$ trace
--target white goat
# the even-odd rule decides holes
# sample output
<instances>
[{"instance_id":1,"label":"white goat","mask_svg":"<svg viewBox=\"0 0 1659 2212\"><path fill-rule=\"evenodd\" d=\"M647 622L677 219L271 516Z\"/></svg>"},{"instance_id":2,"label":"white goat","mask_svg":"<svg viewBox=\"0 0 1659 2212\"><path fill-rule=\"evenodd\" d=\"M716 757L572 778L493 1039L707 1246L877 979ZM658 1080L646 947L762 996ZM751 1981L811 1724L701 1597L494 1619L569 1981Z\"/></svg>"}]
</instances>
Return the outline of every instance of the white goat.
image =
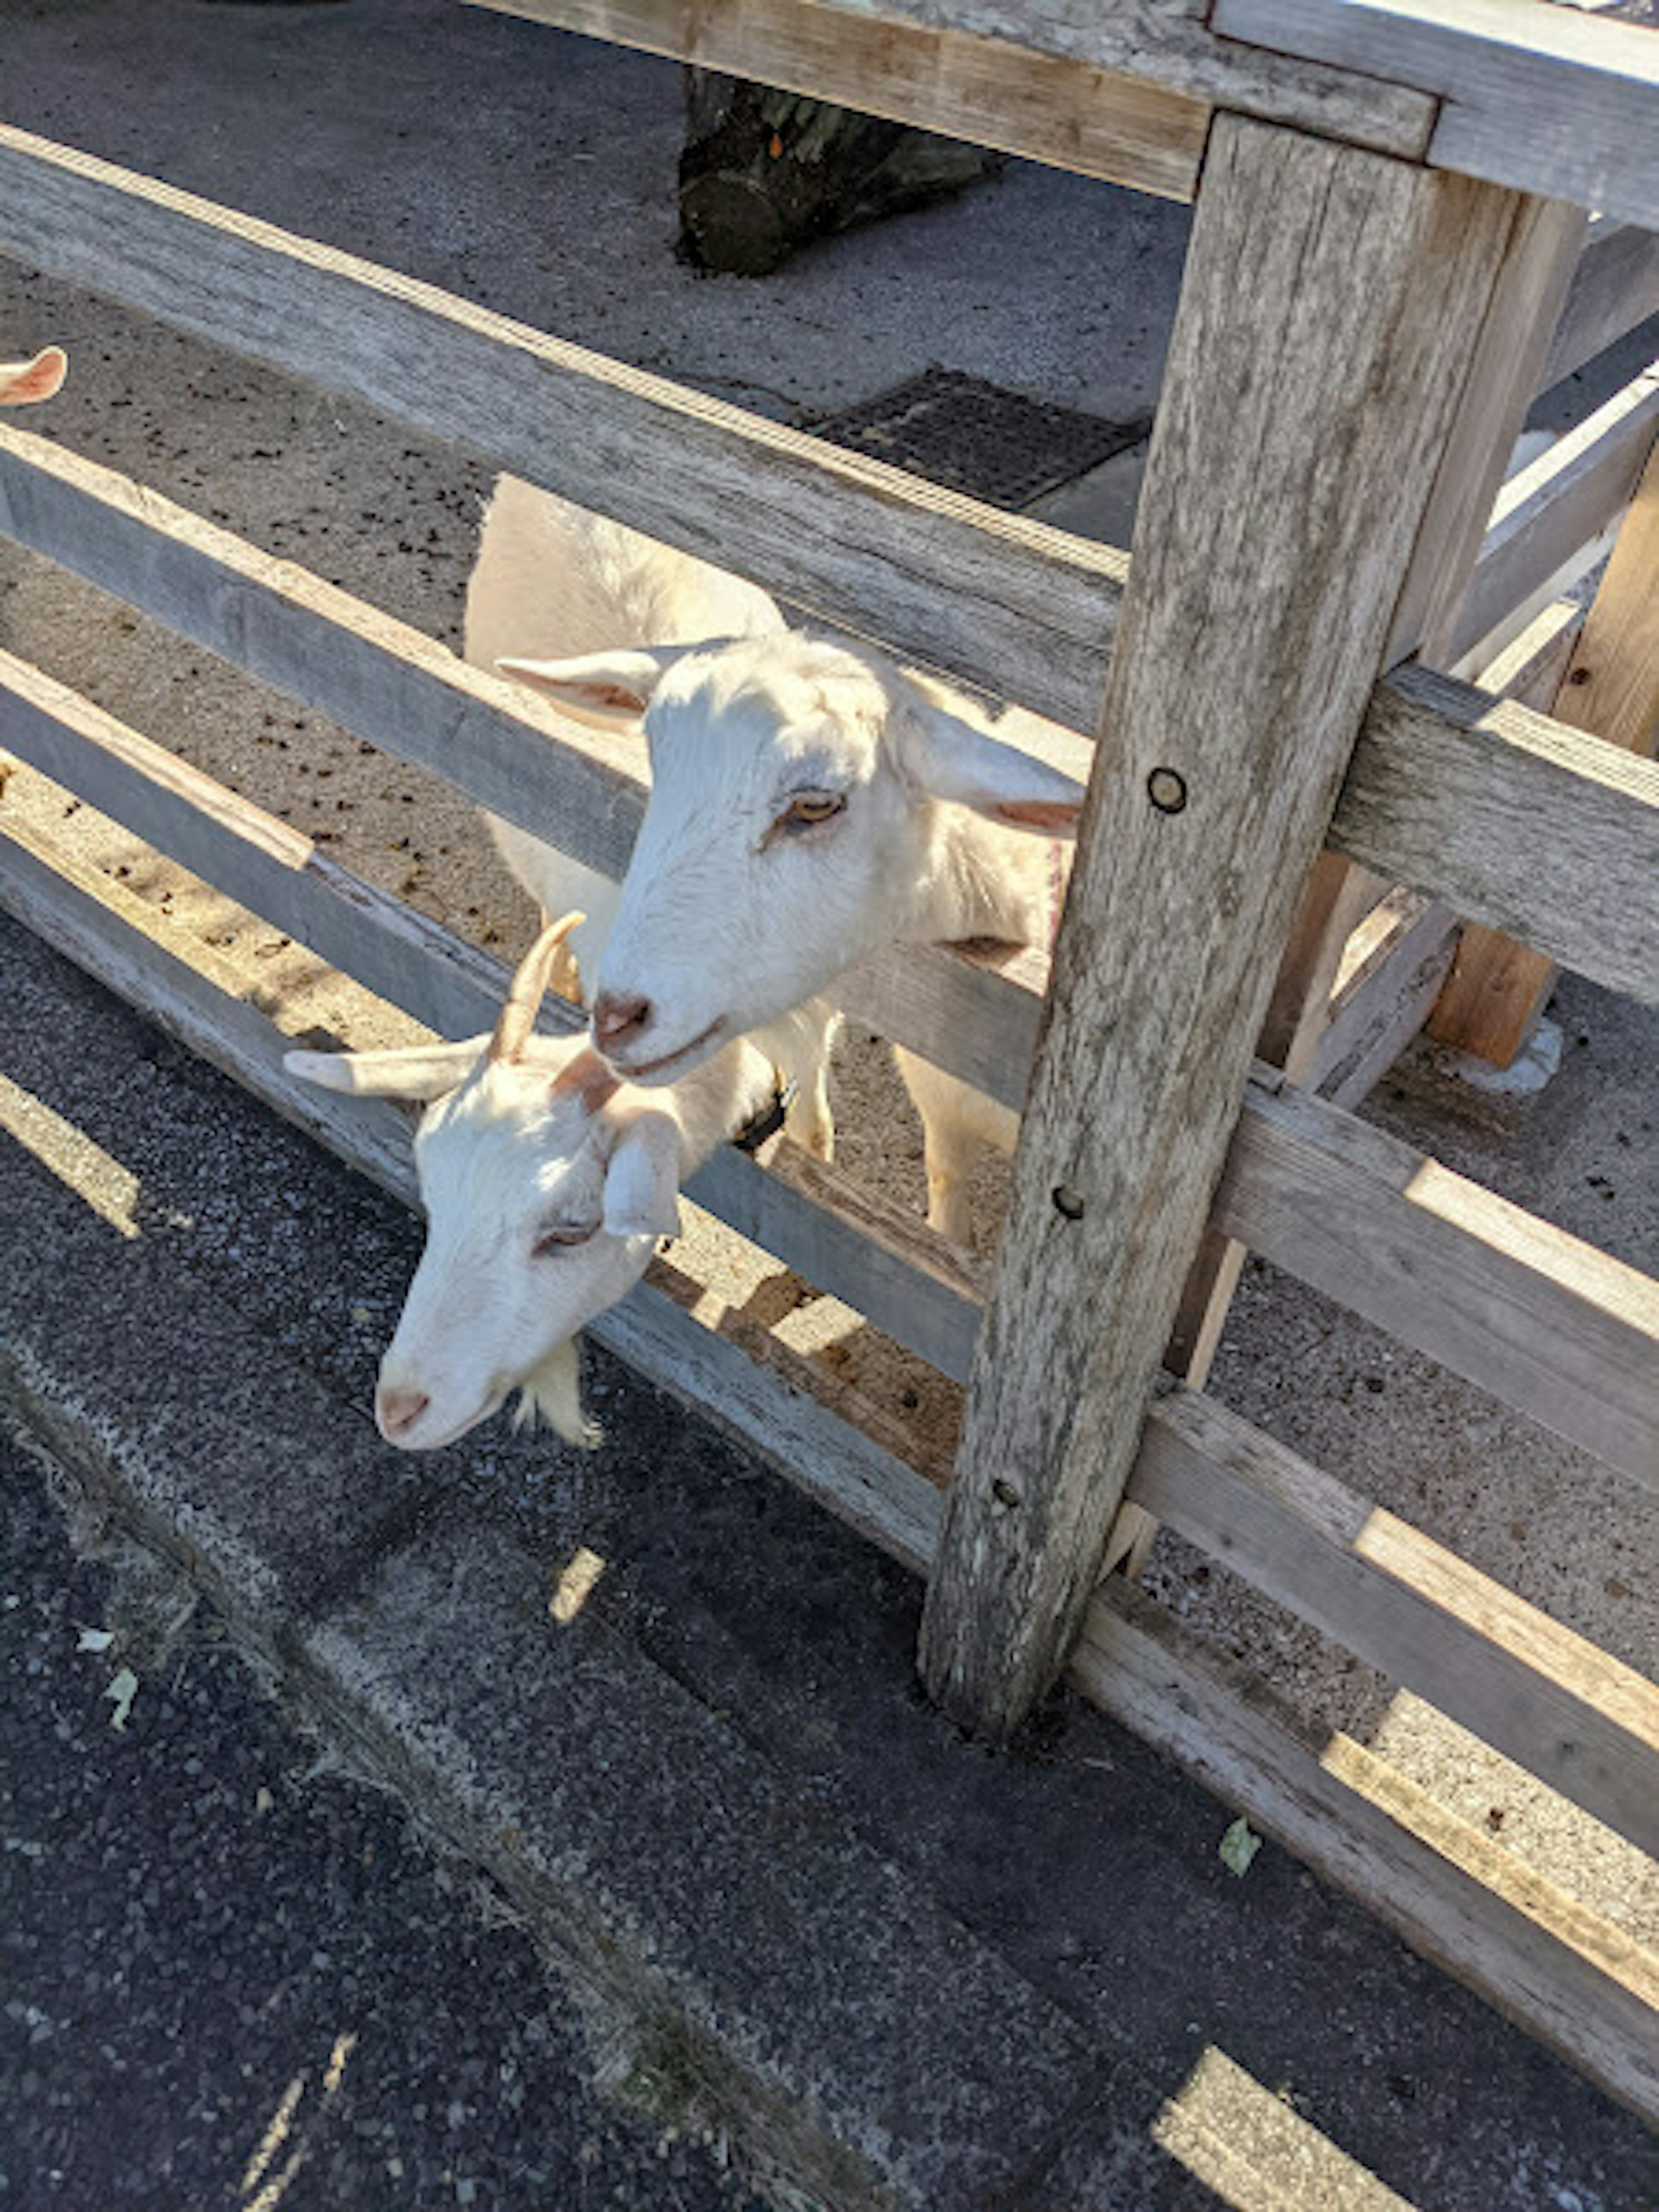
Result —
<instances>
[{"instance_id":1,"label":"white goat","mask_svg":"<svg viewBox=\"0 0 1659 2212\"><path fill-rule=\"evenodd\" d=\"M432 1449L456 1440L520 1390L520 1419L540 1413L568 1442L591 1445L598 1437L580 1407L575 1333L626 1293L643 1273L659 1238L679 1230L678 1186L722 1139L750 1124L773 1096L774 1070L765 1054L738 1040L671 1088L646 1091L618 1080L581 1034L557 1040L534 1034L533 1024L558 952L582 917L577 913L545 929L519 969L492 1037L389 1051L286 1054L289 1072L334 1091L422 1103L414 1152L428 1226L425 1249L380 1372L374 1409L381 1435L403 1449Z\"/></svg>"},{"instance_id":2,"label":"white goat","mask_svg":"<svg viewBox=\"0 0 1659 2212\"><path fill-rule=\"evenodd\" d=\"M0 363L0 405L23 405L42 401L52 397L62 386L68 368L67 358L62 349L52 345L43 349L27 363Z\"/></svg>"},{"instance_id":3,"label":"white goat","mask_svg":"<svg viewBox=\"0 0 1659 2212\"><path fill-rule=\"evenodd\" d=\"M590 653L654 641L667 645L781 634L784 617L767 593L733 575L508 476L496 483L466 593L464 655L474 665L492 669L506 653ZM579 957L592 968L608 939L620 895L618 885L512 823L486 817L503 859L549 915L580 907L588 917L554 976L554 987L572 999L580 997ZM817 1157L830 1158L834 1134L827 1091L827 1064L837 1017L830 1005L792 1003L762 1024L755 1042L799 1086L791 1133ZM704 947L726 937L726 924L717 908L693 915L690 921ZM586 694L574 702L579 712L615 722L618 702L600 697L595 711ZM631 707L619 719L638 739L641 770L646 763L645 741ZM650 1071L652 1082L672 1081L678 1070L665 1065Z\"/></svg>"},{"instance_id":4,"label":"white goat","mask_svg":"<svg viewBox=\"0 0 1659 2212\"><path fill-rule=\"evenodd\" d=\"M1050 941L1064 891L1082 792L1069 778L998 738L971 703L869 653L786 629L729 642L605 652L554 661L501 660L503 670L589 715L643 719L653 772L652 793L599 964L592 1018L594 1043L619 1073L644 1084L679 1078L729 1037L753 1032L823 991L865 956L896 942ZM912 1054L900 1052L900 1066L925 1123L931 1224L959 1243L969 1241L969 1202L963 1180L981 1144L1011 1145L1016 1117ZM707 958L708 931L716 916L729 954L723 961Z\"/></svg>"}]
</instances>

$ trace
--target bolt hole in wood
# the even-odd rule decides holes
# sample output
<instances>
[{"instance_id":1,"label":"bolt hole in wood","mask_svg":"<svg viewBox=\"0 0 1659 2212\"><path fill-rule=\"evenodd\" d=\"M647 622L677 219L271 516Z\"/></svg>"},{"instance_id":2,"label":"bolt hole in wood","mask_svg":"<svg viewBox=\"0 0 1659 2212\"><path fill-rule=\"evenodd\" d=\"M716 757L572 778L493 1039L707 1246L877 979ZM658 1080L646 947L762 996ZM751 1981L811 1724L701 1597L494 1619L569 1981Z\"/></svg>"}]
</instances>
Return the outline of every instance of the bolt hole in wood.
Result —
<instances>
[{"instance_id":1,"label":"bolt hole in wood","mask_svg":"<svg viewBox=\"0 0 1659 2212\"><path fill-rule=\"evenodd\" d=\"M999 1504L1010 1510L1017 1509L1023 1502L1018 1491L1004 1479L995 1478L992 1486L993 1494Z\"/></svg>"},{"instance_id":2,"label":"bolt hole in wood","mask_svg":"<svg viewBox=\"0 0 1659 2212\"><path fill-rule=\"evenodd\" d=\"M1160 811L1173 814L1182 811L1187 804L1188 793L1184 779L1176 772L1166 767L1157 767L1150 772L1147 782L1148 794L1152 805Z\"/></svg>"},{"instance_id":3,"label":"bolt hole in wood","mask_svg":"<svg viewBox=\"0 0 1659 2212\"><path fill-rule=\"evenodd\" d=\"M1052 1194L1054 1208L1066 1219L1075 1221L1082 1218L1085 1212L1085 1201L1081 1194L1070 1187L1062 1185L1055 1188Z\"/></svg>"}]
</instances>

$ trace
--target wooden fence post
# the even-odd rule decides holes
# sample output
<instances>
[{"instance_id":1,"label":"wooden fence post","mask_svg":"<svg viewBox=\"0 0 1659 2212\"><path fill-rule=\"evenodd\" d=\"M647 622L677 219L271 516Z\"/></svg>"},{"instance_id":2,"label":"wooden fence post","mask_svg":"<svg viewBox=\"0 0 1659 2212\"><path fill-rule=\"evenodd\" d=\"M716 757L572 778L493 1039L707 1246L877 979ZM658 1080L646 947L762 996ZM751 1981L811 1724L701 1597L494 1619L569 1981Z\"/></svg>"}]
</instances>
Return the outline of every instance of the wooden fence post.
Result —
<instances>
[{"instance_id":1,"label":"wooden fence post","mask_svg":"<svg viewBox=\"0 0 1659 2212\"><path fill-rule=\"evenodd\" d=\"M924 1620L921 1662L929 1689L957 1718L994 1737L1010 1730L1062 1666L1081 1622L1228 1141L1295 908L1328 825L1521 204L1515 195L1228 115L1212 131L1073 878L1014 1173L1012 1205L975 1358L964 1435Z\"/></svg>"}]
</instances>

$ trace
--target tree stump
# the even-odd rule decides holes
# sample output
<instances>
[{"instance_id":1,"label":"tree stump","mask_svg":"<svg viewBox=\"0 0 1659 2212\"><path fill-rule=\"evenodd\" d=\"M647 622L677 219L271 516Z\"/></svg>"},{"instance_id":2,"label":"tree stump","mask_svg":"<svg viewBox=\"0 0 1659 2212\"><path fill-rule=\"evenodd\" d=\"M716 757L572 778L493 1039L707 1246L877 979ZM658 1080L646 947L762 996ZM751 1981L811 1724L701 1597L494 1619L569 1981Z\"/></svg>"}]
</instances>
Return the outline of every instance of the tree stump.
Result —
<instances>
[{"instance_id":1,"label":"tree stump","mask_svg":"<svg viewBox=\"0 0 1659 2212\"><path fill-rule=\"evenodd\" d=\"M710 271L746 275L766 274L808 240L928 203L993 172L1003 157L957 141L715 72L687 70L687 133L679 166L680 252L694 265Z\"/></svg>"}]
</instances>

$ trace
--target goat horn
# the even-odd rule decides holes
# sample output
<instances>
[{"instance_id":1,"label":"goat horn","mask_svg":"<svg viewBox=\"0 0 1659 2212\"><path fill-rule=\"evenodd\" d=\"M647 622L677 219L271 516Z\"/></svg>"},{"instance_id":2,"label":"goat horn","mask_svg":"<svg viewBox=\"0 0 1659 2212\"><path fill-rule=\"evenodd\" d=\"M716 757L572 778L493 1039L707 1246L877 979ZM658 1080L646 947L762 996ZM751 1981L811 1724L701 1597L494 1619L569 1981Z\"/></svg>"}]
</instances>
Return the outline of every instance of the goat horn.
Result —
<instances>
[{"instance_id":1,"label":"goat horn","mask_svg":"<svg viewBox=\"0 0 1659 2212\"><path fill-rule=\"evenodd\" d=\"M515 972L485 1055L488 1061L508 1063L518 1060L532 1031L558 951L571 932L586 920L584 913L574 910L547 927L538 938Z\"/></svg>"}]
</instances>

